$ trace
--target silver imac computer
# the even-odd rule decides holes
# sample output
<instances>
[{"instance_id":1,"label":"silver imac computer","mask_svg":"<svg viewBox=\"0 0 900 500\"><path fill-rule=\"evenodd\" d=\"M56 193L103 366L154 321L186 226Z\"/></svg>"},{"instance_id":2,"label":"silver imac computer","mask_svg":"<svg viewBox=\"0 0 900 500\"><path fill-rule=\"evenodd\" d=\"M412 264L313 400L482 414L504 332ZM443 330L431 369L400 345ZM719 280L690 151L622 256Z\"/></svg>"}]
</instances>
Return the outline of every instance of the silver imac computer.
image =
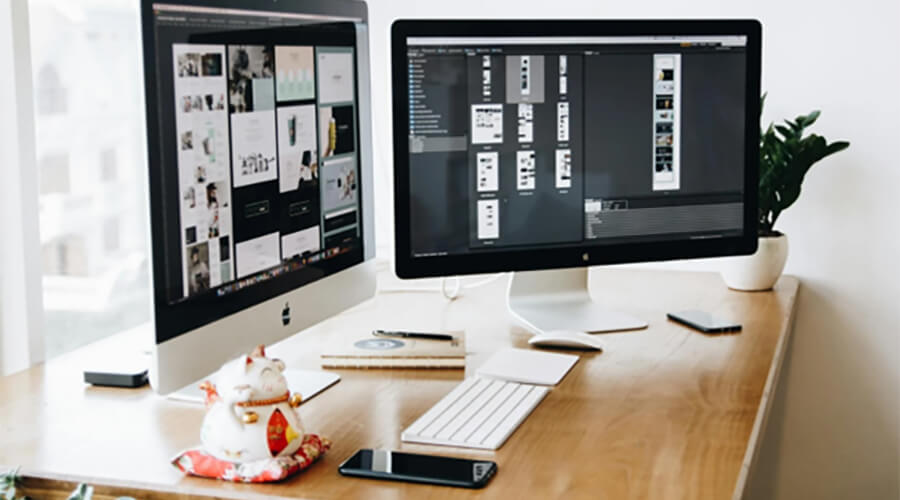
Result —
<instances>
[{"instance_id":1,"label":"silver imac computer","mask_svg":"<svg viewBox=\"0 0 900 500\"><path fill-rule=\"evenodd\" d=\"M436 21L400 20L392 28L396 272L402 278L513 271L508 294L509 312L532 332L561 329L593 332L645 328L646 318L634 318L593 303L588 290L588 266L594 265L754 253L756 242L761 27L757 21Z\"/></svg>"},{"instance_id":2,"label":"silver imac computer","mask_svg":"<svg viewBox=\"0 0 900 500\"><path fill-rule=\"evenodd\" d=\"M177 0L171 2L141 1L147 127L155 349L150 375L152 387L162 395L176 391L214 372L222 363L261 344L276 342L372 296L375 288L367 5L355 0Z\"/></svg>"}]
</instances>

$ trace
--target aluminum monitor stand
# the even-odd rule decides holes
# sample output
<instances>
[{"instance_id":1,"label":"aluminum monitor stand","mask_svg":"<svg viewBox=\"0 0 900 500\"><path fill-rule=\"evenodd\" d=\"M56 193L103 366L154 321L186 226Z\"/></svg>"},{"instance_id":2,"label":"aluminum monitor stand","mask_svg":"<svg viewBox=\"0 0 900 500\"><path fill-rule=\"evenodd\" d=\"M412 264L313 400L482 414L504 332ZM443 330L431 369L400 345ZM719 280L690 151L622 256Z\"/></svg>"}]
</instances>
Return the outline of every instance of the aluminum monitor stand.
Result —
<instances>
[{"instance_id":1,"label":"aluminum monitor stand","mask_svg":"<svg viewBox=\"0 0 900 500\"><path fill-rule=\"evenodd\" d=\"M647 322L620 312L603 309L591 299L588 287L589 281L589 267L580 268L518 272L514 272L510 278L507 299L508 311L528 329L536 333L554 330L574 330L586 332L605 332L641 329L648 327Z\"/></svg>"}]
</instances>

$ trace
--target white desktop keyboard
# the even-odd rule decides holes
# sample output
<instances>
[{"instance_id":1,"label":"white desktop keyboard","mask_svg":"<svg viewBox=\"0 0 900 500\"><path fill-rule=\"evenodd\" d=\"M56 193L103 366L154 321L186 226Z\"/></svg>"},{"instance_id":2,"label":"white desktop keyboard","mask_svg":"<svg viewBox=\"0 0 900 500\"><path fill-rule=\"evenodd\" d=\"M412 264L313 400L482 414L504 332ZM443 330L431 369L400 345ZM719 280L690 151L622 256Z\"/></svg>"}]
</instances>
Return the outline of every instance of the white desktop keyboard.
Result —
<instances>
[{"instance_id":1,"label":"white desktop keyboard","mask_svg":"<svg viewBox=\"0 0 900 500\"><path fill-rule=\"evenodd\" d=\"M462 382L401 434L401 441L494 450L498 449L539 403L549 391L547 387L476 377L471 377Z\"/></svg>"}]
</instances>

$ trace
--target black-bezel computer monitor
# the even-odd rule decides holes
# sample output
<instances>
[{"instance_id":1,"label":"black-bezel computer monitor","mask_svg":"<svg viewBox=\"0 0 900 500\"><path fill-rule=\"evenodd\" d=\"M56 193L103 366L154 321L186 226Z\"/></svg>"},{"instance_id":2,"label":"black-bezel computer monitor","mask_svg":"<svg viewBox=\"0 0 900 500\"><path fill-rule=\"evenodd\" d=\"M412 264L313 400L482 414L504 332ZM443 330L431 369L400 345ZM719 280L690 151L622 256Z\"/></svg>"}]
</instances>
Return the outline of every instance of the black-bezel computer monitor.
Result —
<instances>
[{"instance_id":1,"label":"black-bezel computer monitor","mask_svg":"<svg viewBox=\"0 0 900 500\"><path fill-rule=\"evenodd\" d=\"M606 264L748 254L756 250L761 26L756 20L590 21L586 20L398 20L392 26L395 237L396 273L403 278L551 269Z\"/></svg>"},{"instance_id":2,"label":"black-bezel computer monitor","mask_svg":"<svg viewBox=\"0 0 900 500\"><path fill-rule=\"evenodd\" d=\"M225 361L261 343L272 343L374 295L374 229L372 221L372 157L366 4L353 0L142 0L142 10L154 320L156 356L150 382L165 394L212 372Z\"/></svg>"}]
</instances>

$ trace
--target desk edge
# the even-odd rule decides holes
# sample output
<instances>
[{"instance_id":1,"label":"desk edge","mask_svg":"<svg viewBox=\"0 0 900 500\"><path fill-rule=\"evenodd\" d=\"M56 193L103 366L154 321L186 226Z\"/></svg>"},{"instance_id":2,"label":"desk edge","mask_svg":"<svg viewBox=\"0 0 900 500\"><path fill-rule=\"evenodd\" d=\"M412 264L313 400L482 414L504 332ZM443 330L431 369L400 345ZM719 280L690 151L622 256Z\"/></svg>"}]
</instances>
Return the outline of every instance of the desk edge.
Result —
<instances>
[{"instance_id":1,"label":"desk edge","mask_svg":"<svg viewBox=\"0 0 900 500\"><path fill-rule=\"evenodd\" d=\"M791 301L791 306L788 310L789 314L777 343L761 398L751 434L732 497L732 500L743 500L751 472L757 461L762 443L761 438L767 426L775 390L784 360L788 342L793 332L796 315L796 303L799 293L800 283L798 278L791 276L784 276L793 280L795 289Z\"/></svg>"},{"instance_id":2,"label":"desk edge","mask_svg":"<svg viewBox=\"0 0 900 500\"><path fill-rule=\"evenodd\" d=\"M35 489L39 491L56 491L64 488L71 492L81 483L94 487L99 497L111 492L116 497L123 495L150 499L171 498L171 494L183 499L196 500L204 499L251 500L302 500L302 497L290 496L276 496L244 490L230 490L212 487L208 488L190 485L147 483L139 481L103 478L79 475L53 473L41 470L33 470L23 469L18 473L23 477L23 490ZM230 484L240 485L245 483L233 483L211 479L204 479L217 485Z\"/></svg>"}]
</instances>

